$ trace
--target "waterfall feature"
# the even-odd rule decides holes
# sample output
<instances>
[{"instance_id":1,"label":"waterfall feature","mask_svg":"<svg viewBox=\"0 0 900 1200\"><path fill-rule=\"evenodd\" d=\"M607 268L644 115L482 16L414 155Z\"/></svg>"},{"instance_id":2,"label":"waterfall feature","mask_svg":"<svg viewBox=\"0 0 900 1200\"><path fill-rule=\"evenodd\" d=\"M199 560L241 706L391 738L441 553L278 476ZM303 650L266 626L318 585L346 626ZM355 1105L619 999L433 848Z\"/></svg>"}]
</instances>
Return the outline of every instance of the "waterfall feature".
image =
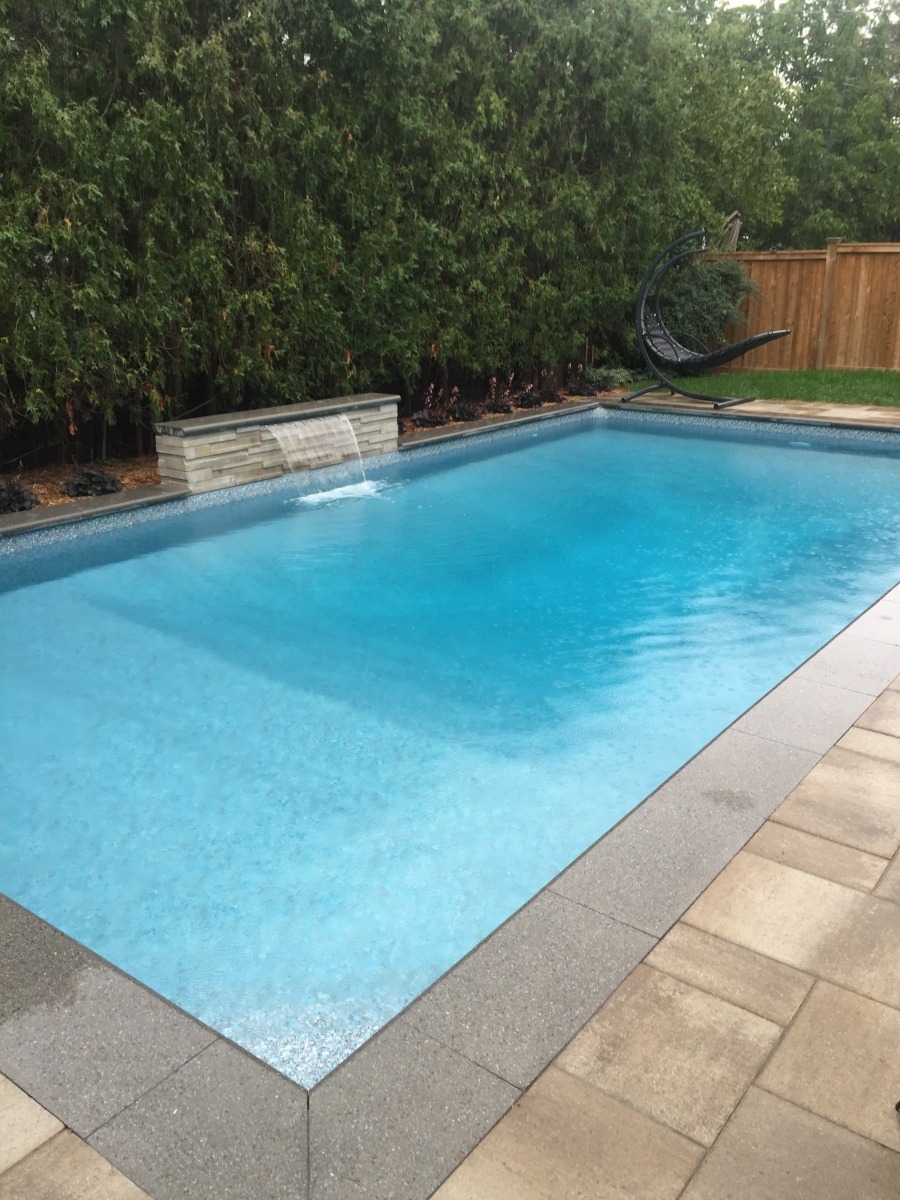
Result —
<instances>
[{"instance_id":1,"label":"waterfall feature","mask_svg":"<svg viewBox=\"0 0 900 1200\"><path fill-rule=\"evenodd\" d=\"M285 456L289 471L311 470L348 461L357 464L359 481L365 480L358 443L352 426L345 413L270 425L266 427L278 442Z\"/></svg>"},{"instance_id":2,"label":"waterfall feature","mask_svg":"<svg viewBox=\"0 0 900 1200\"><path fill-rule=\"evenodd\" d=\"M352 482L339 487L331 487L299 498L303 504L317 504L340 498L371 495L380 490L380 483L367 481L355 432L345 413L268 425L267 429L279 443L291 473L345 463L351 475Z\"/></svg>"}]
</instances>

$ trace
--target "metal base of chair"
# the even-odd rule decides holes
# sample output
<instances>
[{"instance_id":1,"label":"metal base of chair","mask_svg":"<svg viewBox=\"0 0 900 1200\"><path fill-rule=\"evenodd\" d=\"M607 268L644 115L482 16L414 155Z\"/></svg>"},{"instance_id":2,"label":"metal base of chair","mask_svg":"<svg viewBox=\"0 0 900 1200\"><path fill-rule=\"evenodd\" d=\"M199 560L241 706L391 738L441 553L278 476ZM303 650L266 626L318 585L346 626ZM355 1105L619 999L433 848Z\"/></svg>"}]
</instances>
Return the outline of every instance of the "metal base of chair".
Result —
<instances>
[{"instance_id":1,"label":"metal base of chair","mask_svg":"<svg viewBox=\"0 0 900 1200\"><path fill-rule=\"evenodd\" d=\"M672 396L681 395L694 400L710 404L715 410L737 406L755 400L756 396L748 396L739 398L710 396L681 389L667 382L663 385L667 388ZM660 383L645 387L622 397L619 403L626 404L646 394L662 390Z\"/></svg>"}]
</instances>

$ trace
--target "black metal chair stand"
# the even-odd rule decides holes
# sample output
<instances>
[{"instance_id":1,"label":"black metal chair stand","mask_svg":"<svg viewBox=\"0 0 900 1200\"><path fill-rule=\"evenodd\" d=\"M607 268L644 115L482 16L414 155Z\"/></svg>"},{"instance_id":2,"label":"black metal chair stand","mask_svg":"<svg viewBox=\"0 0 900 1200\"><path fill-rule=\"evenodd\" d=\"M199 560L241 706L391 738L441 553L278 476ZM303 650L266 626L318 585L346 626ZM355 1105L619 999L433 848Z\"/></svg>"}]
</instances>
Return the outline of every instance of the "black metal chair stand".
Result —
<instances>
[{"instance_id":1,"label":"black metal chair stand","mask_svg":"<svg viewBox=\"0 0 900 1200\"><path fill-rule=\"evenodd\" d=\"M665 276L679 263L698 254L708 252L705 230L698 230L680 237L669 244L654 261L644 277L636 303L636 329L639 347L646 365L659 382L622 397L621 403L627 403L664 386L674 395L679 394L691 399L708 403L718 410L748 402L756 397L750 396L738 398L706 395L686 390L664 374L662 368L700 370L714 368L732 360L763 344L788 335L791 331L787 329L764 332L711 351L695 351L688 348L667 329L660 311L660 289ZM682 245L700 239L700 246L681 250Z\"/></svg>"}]
</instances>

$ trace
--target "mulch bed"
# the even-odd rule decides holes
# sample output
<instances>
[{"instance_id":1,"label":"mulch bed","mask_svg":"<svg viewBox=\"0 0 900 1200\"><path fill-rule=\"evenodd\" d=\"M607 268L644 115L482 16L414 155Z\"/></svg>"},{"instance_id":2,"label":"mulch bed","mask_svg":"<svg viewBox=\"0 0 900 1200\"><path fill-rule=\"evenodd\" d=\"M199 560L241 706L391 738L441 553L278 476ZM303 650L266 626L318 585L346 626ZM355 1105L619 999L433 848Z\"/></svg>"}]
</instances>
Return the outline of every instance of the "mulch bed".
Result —
<instances>
[{"instance_id":1,"label":"mulch bed","mask_svg":"<svg viewBox=\"0 0 900 1200\"><path fill-rule=\"evenodd\" d=\"M484 429L505 424L524 417L542 415L547 416L565 412L573 408L581 407L601 399L608 400L625 393L623 388L614 393L605 393L601 396L591 397L580 397L560 394L555 402L521 409L515 408L510 413L500 414L484 413L479 419L472 421L451 421L426 428L419 428L408 418L401 421L401 437L403 442L407 444L424 441L468 429Z\"/></svg>"},{"instance_id":2,"label":"mulch bed","mask_svg":"<svg viewBox=\"0 0 900 1200\"><path fill-rule=\"evenodd\" d=\"M30 488L37 495L40 506L48 506L73 503L74 499L59 492L60 485L78 469L73 464L50 465L39 469L17 471L10 474L0 474L0 483L14 481ZM156 453L132 459L102 464L102 469L118 478L126 490L148 487L159 483L158 463Z\"/></svg>"}]
</instances>

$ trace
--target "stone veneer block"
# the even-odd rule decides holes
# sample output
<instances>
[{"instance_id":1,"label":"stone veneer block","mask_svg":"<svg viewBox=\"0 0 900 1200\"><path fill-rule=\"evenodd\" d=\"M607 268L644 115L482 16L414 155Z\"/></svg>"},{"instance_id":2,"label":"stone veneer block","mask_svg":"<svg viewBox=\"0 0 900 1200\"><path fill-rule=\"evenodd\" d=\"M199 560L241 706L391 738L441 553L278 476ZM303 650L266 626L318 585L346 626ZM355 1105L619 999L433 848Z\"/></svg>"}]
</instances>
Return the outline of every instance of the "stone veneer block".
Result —
<instances>
[{"instance_id":1,"label":"stone veneer block","mask_svg":"<svg viewBox=\"0 0 900 1200\"><path fill-rule=\"evenodd\" d=\"M557 1066L621 1099L656 1120L706 1146L711 1145L782 1033L781 1027L648 966L639 966L557 1059Z\"/></svg>"},{"instance_id":2,"label":"stone veneer block","mask_svg":"<svg viewBox=\"0 0 900 1200\"><path fill-rule=\"evenodd\" d=\"M271 428L291 420L309 420L344 413L356 433L360 457L395 452L398 444L397 405L399 397L367 394L329 401L259 410L156 425L161 481L185 485L195 494L277 477L286 472L287 464ZM355 452L350 455L336 454L330 460L321 462L316 466L334 465L356 457Z\"/></svg>"},{"instance_id":3,"label":"stone veneer block","mask_svg":"<svg viewBox=\"0 0 900 1200\"><path fill-rule=\"evenodd\" d=\"M646 957L647 964L758 1015L783 1026L790 1022L812 985L812 977L793 968L764 957L743 947L717 937L679 921Z\"/></svg>"},{"instance_id":4,"label":"stone veneer block","mask_svg":"<svg viewBox=\"0 0 900 1200\"><path fill-rule=\"evenodd\" d=\"M685 914L686 923L889 1005L900 1007L900 906L749 853L740 853Z\"/></svg>"},{"instance_id":5,"label":"stone veneer block","mask_svg":"<svg viewBox=\"0 0 900 1200\"><path fill-rule=\"evenodd\" d=\"M145 1192L104 1160L101 1155L70 1132L65 1129L0 1178L0 1200L149 1200Z\"/></svg>"},{"instance_id":6,"label":"stone veneer block","mask_svg":"<svg viewBox=\"0 0 900 1200\"><path fill-rule=\"evenodd\" d=\"M896 802L900 791L900 767L881 758L874 758L841 748L833 748L773 813L774 820L882 857L891 857L900 845L900 805Z\"/></svg>"},{"instance_id":7,"label":"stone veneer block","mask_svg":"<svg viewBox=\"0 0 900 1200\"><path fill-rule=\"evenodd\" d=\"M550 1067L434 1195L434 1200L570 1200L583 1197L592 1200L675 1200L703 1154L701 1147L566 1072Z\"/></svg>"},{"instance_id":8,"label":"stone veneer block","mask_svg":"<svg viewBox=\"0 0 900 1200\"><path fill-rule=\"evenodd\" d=\"M759 1086L896 1151L900 1151L900 1122L895 1111L900 1085L900 1010L820 981L759 1077Z\"/></svg>"},{"instance_id":9,"label":"stone veneer block","mask_svg":"<svg viewBox=\"0 0 900 1200\"><path fill-rule=\"evenodd\" d=\"M63 1129L60 1122L8 1079L0 1075L0 1175Z\"/></svg>"},{"instance_id":10,"label":"stone veneer block","mask_svg":"<svg viewBox=\"0 0 900 1200\"><path fill-rule=\"evenodd\" d=\"M681 1200L895 1200L900 1194L900 1155L764 1091L752 1086L684 1193Z\"/></svg>"},{"instance_id":11,"label":"stone veneer block","mask_svg":"<svg viewBox=\"0 0 900 1200\"><path fill-rule=\"evenodd\" d=\"M768 821L747 844L746 850L783 864L862 891L871 891L879 880L887 865L886 859L802 831L774 821Z\"/></svg>"}]
</instances>

